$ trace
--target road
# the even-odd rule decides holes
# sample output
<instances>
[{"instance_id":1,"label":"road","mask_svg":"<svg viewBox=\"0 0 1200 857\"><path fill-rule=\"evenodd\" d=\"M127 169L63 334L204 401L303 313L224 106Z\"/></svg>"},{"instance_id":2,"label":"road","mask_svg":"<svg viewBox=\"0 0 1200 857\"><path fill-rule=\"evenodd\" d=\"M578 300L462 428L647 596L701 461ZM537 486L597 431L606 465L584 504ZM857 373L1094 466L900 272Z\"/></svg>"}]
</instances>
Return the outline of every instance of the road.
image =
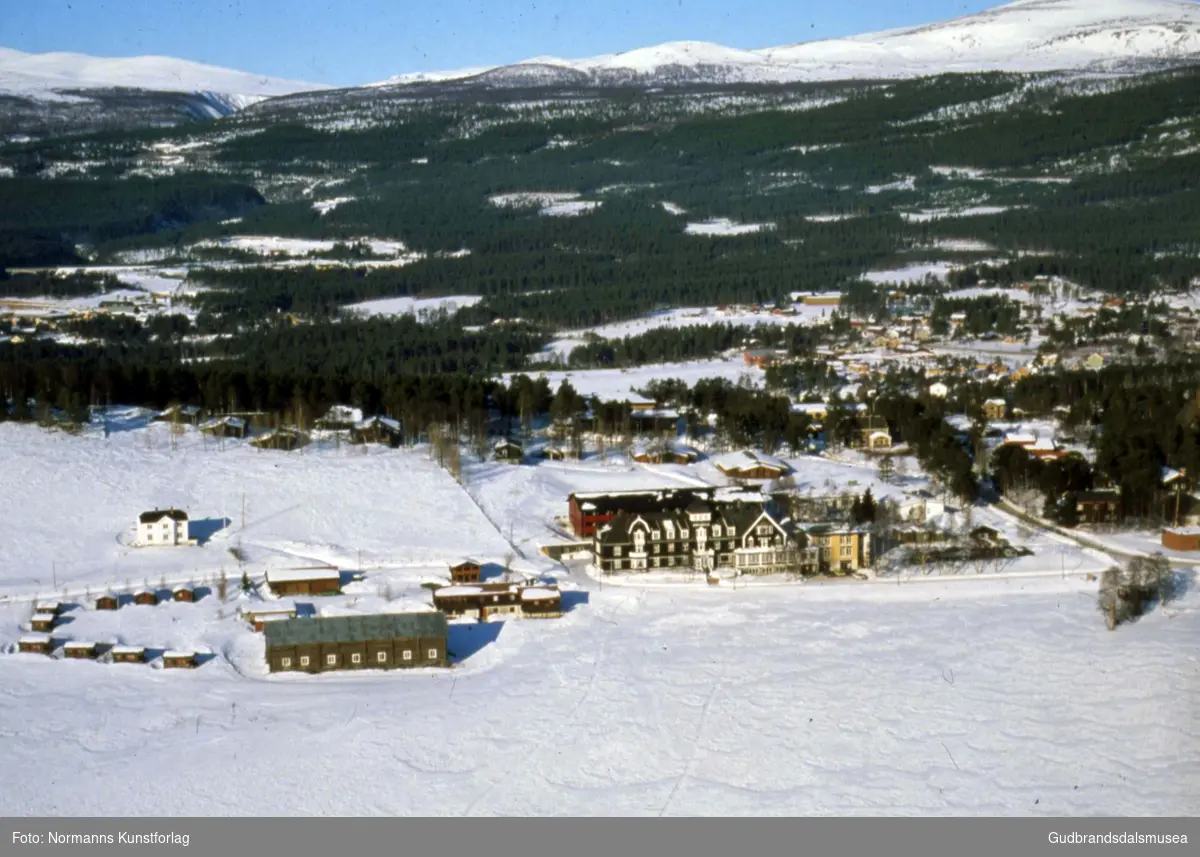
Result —
<instances>
[{"instance_id":1,"label":"road","mask_svg":"<svg viewBox=\"0 0 1200 857\"><path fill-rule=\"evenodd\" d=\"M1043 520L1021 510L1002 498L994 507L998 512L1011 516L1032 527L1049 532L1070 540L1082 547L1098 551L1107 555L1119 562L1127 562L1133 558L1149 556L1150 554L1125 551L1108 544L1091 539L1077 532L1054 526ZM1190 567L1200 565L1200 556L1195 559L1167 556L1163 555L1171 565Z\"/></svg>"}]
</instances>

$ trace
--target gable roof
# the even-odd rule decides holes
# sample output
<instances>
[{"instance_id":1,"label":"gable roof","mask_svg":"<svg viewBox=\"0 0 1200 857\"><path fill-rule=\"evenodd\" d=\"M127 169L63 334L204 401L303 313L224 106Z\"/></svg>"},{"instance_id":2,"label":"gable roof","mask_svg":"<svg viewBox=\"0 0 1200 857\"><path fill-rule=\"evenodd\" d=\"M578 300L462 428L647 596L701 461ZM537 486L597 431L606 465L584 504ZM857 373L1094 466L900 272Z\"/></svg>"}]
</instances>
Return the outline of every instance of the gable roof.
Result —
<instances>
[{"instance_id":1,"label":"gable roof","mask_svg":"<svg viewBox=\"0 0 1200 857\"><path fill-rule=\"evenodd\" d=\"M370 615L288 619L269 623L263 627L267 647L321 643L364 642L374 640L405 639L424 637L447 637L448 624L444 613L432 611L416 613L378 614Z\"/></svg>"},{"instance_id":2,"label":"gable roof","mask_svg":"<svg viewBox=\"0 0 1200 857\"><path fill-rule=\"evenodd\" d=\"M292 582L334 580L340 580L340 571L335 568L299 568L297 569L268 569L265 575L267 583Z\"/></svg>"},{"instance_id":3,"label":"gable roof","mask_svg":"<svg viewBox=\"0 0 1200 857\"><path fill-rule=\"evenodd\" d=\"M139 520L142 524L154 523L166 517L176 521L188 521L188 514L182 510L172 508L167 510L156 510L140 513Z\"/></svg>"},{"instance_id":4,"label":"gable roof","mask_svg":"<svg viewBox=\"0 0 1200 857\"><path fill-rule=\"evenodd\" d=\"M785 462L764 453L753 450L742 450L719 457L714 463L722 472L748 470L763 467L785 473L791 468Z\"/></svg>"}]
</instances>

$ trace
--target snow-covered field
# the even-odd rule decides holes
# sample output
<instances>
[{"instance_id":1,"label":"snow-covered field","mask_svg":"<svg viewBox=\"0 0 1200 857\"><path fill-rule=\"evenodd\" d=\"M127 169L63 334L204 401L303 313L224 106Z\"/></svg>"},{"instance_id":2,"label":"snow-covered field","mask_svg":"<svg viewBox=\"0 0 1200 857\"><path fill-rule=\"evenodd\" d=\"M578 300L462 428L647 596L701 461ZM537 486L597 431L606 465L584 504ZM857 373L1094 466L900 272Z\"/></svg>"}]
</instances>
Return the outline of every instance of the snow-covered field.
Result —
<instances>
[{"instance_id":1,"label":"snow-covered field","mask_svg":"<svg viewBox=\"0 0 1200 857\"><path fill-rule=\"evenodd\" d=\"M755 312L730 310L722 311L715 307L682 308L653 313L640 318L582 329L563 332L560 338L552 342L534 358L544 360L556 357L566 358L572 349L583 344L585 335L590 333L605 339L615 339L642 334L658 328L680 328L698 325L725 324L742 326L804 324L827 322L832 312L831 307L813 306L798 303L794 305L795 315L776 315L768 311Z\"/></svg>"},{"instance_id":2,"label":"snow-covered field","mask_svg":"<svg viewBox=\"0 0 1200 857\"><path fill-rule=\"evenodd\" d=\"M931 263L917 263L894 269L870 271L864 274L864 279L877 284L898 284L923 281L928 275L938 279L944 279L948 273L958 266L948 262L933 262Z\"/></svg>"},{"instance_id":3,"label":"snow-covered field","mask_svg":"<svg viewBox=\"0 0 1200 857\"><path fill-rule=\"evenodd\" d=\"M685 232L692 235L709 236L733 236L754 233L775 228L773 223L738 223L726 218L715 218L710 220L688 223L685 227Z\"/></svg>"},{"instance_id":4,"label":"snow-covered field","mask_svg":"<svg viewBox=\"0 0 1200 857\"><path fill-rule=\"evenodd\" d=\"M38 773L0 779L0 804L15 814L116 815L200 814L357 815L1193 815L1200 811L1195 720L1199 699L1194 648L1200 601L1194 592L1170 611L1108 633L1084 584L1069 580L745 590L636 591L606 586L559 621L452 626L450 648L466 654L453 672L265 677L259 635L229 627L217 657L194 672L166 672L143 666L48 660L34 655L0 655L0 708L6 728L0 758L5 770ZM202 604L139 609L197 617Z\"/></svg>"},{"instance_id":5,"label":"snow-covered field","mask_svg":"<svg viewBox=\"0 0 1200 857\"><path fill-rule=\"evenodd\" d=\"M114 418L108 438L94 425L81 437L46 432L28 425L0 424L0 463L8 488L1 517L6 531L24 534L0 555L0 594L51 589L51 580L74 589L116 583L201 578L238 567L228 548L240 546L252 570L325 562L353 569L362 564L438 564L466 551L501 557L508 545L451 478L420 452L315 444L293 453L255 449L242 440L216 441L188 428L172 450L169 424L145 422L130 411ZM193 548L138 548L130 546L133 525L139 512L173 506L187 511L205 543Z\"/></svg>"},{"instance_id":6,"label":"snow-covered field","mask_svg":"<svg viewBox=\"0 0 1200 857\"><path fill-rule=\"evenodd\" d=\"M376 299L346 306L346 310L366 316L383 315L416 315L418 318L425 313L435 313L443 309L452 314L459 309L471 306L479 302L483 297L476 295L457 295L437 298L423 298L403 297Z\"/></svg>"},{"instance_id":7,"label":"snow-covered field","mask_svg":"<svg viewBox=\"0 0 1200 857\"><path fill-rule=\"evenodd\" d=\"M705 378L725 378L734 382L746 377L757 386L762 384L763 370L745 366L744 360L740 355L735 358L702 360L676 363L665 363L627 369L564 370L522 373L535 377L546 377L552 388L556 390L563 379L568 380L581 395L615 399L637 397L635 390L642 388L655 378L672 378L682 380L690 386ZM506 383L511 374L505 376Z\"/></svg>"},{"instance_id":8,"label":"snow-covered field","mask_svg":"<svg viewBox=\"0 0 1200 857\"><path fill-rule=\"evenodd\" d=\"M417 451L313 445L302 453L260 452L231 440L222 452L188 428L173 450L167 425L147 429L134 411L115 413L107 437L97 428L76 438L26 425L0 424L6 550L0 562L0 596L49 595L49 579L98 594L108 582L207 581L224 566L235 582L237 564L227 549L240 543L251 570L326 562L365 571L340 597L300 599L324 614L430 608L421 582L445 577L445 561L464 554L499 563L513 541L522 554L515 566L560 575L570 610L559 620L451 625L452 671L271 676L265 670L262 639L233 615L248 599L232 586L229 598L97 612L80 604L55 636L203 653L198 671L48 658L12 652L30 611L26 600L0 607L0 768L39 774L0 778L0 804L13 814L199 815L888 815L1190 815L1200 811L1195 719L1200 700L1194 644L1200 620L1200 588L1118 632L1105 631L1082 561L1061 576L746 587L606 585L537 556L570 492L722 481L709 461L693 467L609 463L468 464L462 487ZM136 512L170 504L189 509L205 542L201 547L151 549L126 546ZM794 458L798 482L893 492L862 464ZM974 521L1020 530L998 514ZM1039 563L1060 562L1039 548Z\"/></svg>"}]
</instances>

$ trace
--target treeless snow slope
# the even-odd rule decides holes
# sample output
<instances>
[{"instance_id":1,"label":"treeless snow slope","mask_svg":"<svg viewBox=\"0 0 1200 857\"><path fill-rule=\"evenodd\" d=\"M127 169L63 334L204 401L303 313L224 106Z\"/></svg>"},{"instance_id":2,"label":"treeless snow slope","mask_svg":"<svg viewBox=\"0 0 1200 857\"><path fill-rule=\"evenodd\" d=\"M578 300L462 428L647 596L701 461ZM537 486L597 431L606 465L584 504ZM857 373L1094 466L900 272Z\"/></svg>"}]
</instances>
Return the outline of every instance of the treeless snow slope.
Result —
<instances>
[{"instance_id":1,"label":"treeless snow slope","mask_svg":"<svg viewBox=\"0 0 1200 857\"><path fill-rule=\"evenodd\" d=\"M255 99L327 88L321 85L263 76L169 57L147 56L124 58L95 57L74 53L58 52L35 54L0 47L0 90L31 96L46 95L57 89L76 89L126 87L158 91L213 92Z\"/></svg>"},{"instance_id":2,"label":"treeless snow slope","mask_svg":"<svg viewBox=\"0 0 1200 857\"><path fill-rule=\"evenodd\" d=\"M195 574L199 578L238 568L228 549L240 544L253 573L260 574L269 563L275 567L326 562L348 569L357 568L360 550L364 564L441 563L463 553L479 553L483 559L503 555L508 545L448 474L421 452L314 442L301 453L254 449L242 440L225 440L223 450L190 427L171 449L169 425L129 417L115 422L107 440L96 426L81 437L47 432L30 425L0 424L0 466L6 489L0 497L0 529L6 548L0 555L0 594L51 593L51 585L98 588L130 579L134 585ZM129 543L138 513L171 506L188 511L194 530L215 533L210 541L198 547L131 547ZM226 517L231 525L218 530Z\"/></svg>"},{"instance_id":3,"label":"treeless snow slope","mask_svg":"<svg viewBox=\"0 0 1200 857\"><path fill-rule=\"evenodd\" d=\"M639 591L606 587L559 621L452 626L451 648L470 653L455 671L267 677L261 672L262 639L246 630L232 632L218 658L193 672L0 654L0 769L0 805L14 815L215 815L621 815L1194 815L1200 812L1197 640L1200 593L1118 632L1107 632L1081 582L807 586L792 589ZM0 622L7 636L13 612L0 607Z\"/></svg>"},{"instance_id":4,"label":"treeless snow slope","mask_svg":"<svg viewBox=\"0 0 1200 857\"><path fill-rule=\"evenodd\" d=\"M703 42L677 42L581 60L539 56L501 69L516 73L544 74L553 83L555 74L606 76L652 75L667 71L675 81L691 74L730 81L766 81L829 80L855 78L900 78L950 72L1006 70L1031 72L1082 68L1113 61L1176 59L1200 56L1200 7L1191 0L1016 0L979 13L928 25L749 51ZM475 69L437 74L436 80L460 79L499 69ZM403 76L389 82L406 83L435 77Z\"/></svg>"}]
</instances>

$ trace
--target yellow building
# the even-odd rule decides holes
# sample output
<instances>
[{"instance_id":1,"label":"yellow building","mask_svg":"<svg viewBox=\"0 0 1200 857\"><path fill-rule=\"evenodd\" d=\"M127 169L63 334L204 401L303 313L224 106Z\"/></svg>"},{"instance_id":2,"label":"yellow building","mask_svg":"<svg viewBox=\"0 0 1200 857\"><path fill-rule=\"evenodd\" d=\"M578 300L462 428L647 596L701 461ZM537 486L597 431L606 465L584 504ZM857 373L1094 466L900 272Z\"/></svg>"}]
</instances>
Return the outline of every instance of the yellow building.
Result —
<instances>
[{"instance_id":1,"label":"yellow building","mask_svg":"<svg viewBox=\"0 0 1200 857\"><path fill-rule=\"evenodd\" d=\"M820 552L820 571L825 572L836 572L845 573L871 566L870 541L870 532L858 528L818 525L808 530L811 545L818 548Z\"/></svg>"}]
</instances>

